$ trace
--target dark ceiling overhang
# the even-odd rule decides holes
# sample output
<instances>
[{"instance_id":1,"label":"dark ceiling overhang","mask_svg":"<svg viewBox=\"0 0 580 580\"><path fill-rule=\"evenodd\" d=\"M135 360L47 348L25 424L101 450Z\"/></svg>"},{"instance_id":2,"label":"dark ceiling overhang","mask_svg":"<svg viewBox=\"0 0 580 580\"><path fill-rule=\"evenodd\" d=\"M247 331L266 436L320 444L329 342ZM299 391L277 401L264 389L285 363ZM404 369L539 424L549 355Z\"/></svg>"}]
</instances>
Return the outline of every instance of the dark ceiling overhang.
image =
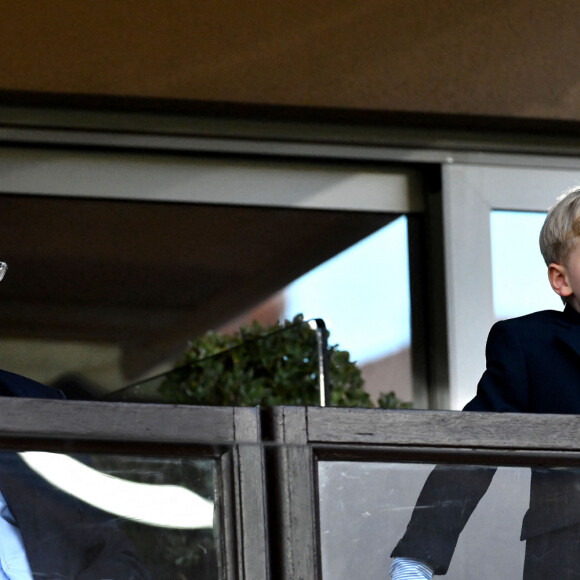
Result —
<instances>
[{"instance_id":1,"label":"dark ceiling overhang","mask_svg":"<svg viewBox=\"0 0 580 580\"><path fill-rule=\"evenodd\" d=\"M123 367L128 378L145 371L161 359L180 350L187 340L209 329L215 328L279 290L298 277L388 223L395 216L384 213L331 211L173 203L77 199L41 196L1 195L0 259L9 263L9 270L0 287L1 336L118 343L123 349Z\"/></svg>"}]
</instances>

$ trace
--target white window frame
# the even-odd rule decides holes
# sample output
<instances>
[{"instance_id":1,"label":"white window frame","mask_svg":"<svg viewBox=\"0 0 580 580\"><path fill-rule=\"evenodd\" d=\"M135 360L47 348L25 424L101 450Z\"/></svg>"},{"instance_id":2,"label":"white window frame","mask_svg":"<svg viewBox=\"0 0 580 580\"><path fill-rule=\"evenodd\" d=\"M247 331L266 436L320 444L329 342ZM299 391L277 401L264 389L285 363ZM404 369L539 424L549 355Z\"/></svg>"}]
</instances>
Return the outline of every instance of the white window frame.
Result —
<instances>
[{"instance_id":1,"label":"white window frame","mask_svg":"<svg viewBox=\"0 0 580 580\"><path fill-rule=\"evenodd\" d=\"M370 168L351 163L338 162L315 163L281 160L247 159L199 156L181 154L78 150L66 149L2 147L0 151L0 193L17 194L53 195L81 198L244 205L310 209L406 213L423 210L419 173L405 168Z\"/></svg>"}]
</instances>

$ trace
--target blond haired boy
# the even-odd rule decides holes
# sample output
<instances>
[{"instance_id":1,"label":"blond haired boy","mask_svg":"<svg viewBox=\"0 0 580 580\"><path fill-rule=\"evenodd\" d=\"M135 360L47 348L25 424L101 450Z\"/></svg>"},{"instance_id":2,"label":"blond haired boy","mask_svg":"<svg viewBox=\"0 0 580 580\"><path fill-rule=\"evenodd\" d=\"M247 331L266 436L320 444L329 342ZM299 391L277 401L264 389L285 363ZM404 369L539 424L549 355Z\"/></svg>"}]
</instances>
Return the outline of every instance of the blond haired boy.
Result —
<instances>
[{"instance_id":1,"label":"blond haired boy","mask_svg":"<svg viewBox=\"0 0 580 580\"><path fill-rule=\"evenodd\" d=\"M548 269L548 278L552 288L564 301L564 311L547 310L496 323L490 331L486 348L486 369L477 387L477 395L465 406L464 411L580 414L580 187L575 187L562 194L549 210L540 235L540 248ZM430 474L422 490L405 533L393 551L394 560L390 570L393 580L430 580L433 574L446 574L459 536L475 507L486 491L495 472L495 468L476 468L459 472L448 466L437 466ZM521 540L526 540L523 580L580 579L580 478L573 470L532 469L529 507L522 524Z\"/></svg>"}]
</instances>

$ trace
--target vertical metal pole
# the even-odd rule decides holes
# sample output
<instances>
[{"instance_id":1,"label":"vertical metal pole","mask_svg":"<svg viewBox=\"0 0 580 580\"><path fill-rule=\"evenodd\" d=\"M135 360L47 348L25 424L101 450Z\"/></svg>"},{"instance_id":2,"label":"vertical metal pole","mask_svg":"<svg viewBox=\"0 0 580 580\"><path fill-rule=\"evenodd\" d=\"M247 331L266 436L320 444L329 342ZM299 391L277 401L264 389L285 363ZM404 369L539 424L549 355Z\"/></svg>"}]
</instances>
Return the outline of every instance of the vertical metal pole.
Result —
<instances>
[{"instance_id":1,"label":"vertical metal pole","mask_svg":"<svg viewBox=\"0 0 580 580\"><path fill-rule=\"evenodd\" d=\"M313 319L307 322L310 327L314 329L316 333L318 366L318 372L320 399L320 406L330 406L330 391L331 387L328 372L328 353L327 330L323 319Z\"/></svg>"}]
</instances>

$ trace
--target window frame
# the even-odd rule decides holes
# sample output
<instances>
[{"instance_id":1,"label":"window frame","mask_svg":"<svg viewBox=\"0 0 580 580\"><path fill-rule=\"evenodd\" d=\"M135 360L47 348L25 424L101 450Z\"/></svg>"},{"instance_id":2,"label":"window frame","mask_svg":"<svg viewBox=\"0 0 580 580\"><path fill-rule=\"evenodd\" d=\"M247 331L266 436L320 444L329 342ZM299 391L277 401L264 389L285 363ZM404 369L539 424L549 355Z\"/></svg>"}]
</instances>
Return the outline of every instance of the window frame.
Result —
<instances>
[{"instance_id":1,"label":"window frame","mask_svg":"<svg viewBox=\"0 0 580 580\"><path fill-rule=\"evenodd\" d=\"M115 197L123 184L130 183L145 158L165 160L167 166L161 172L170 175L173 167L182 167L186 159L231 159L241 163L242 173L231 176L230 184L250 176L252 163L283 163L290 172L300 167L324 164L336 167L347 162L353 168L370 164L405 170L405 178L391 191L390 201L380 200L373 194L365 198L342 190L322 199L299 200L287 191L279 199L247 198L246 203L283 204L305 204L318 209L380 208L405 213L422 223L412 235L410 260L416 296L412 296L412 346L414 362L414 397L419 407L460 409L472 396L484 366L485 337L493 321L488 213L492 210L544 211L557 193L578 180L580 165L576 140L554 133L469 132L442 128L406 128L398 126L246 119L134 111L115 112L96 109L0 106L0 133L4 141L0 153L21 161L28 155L29 163L17 177L7 170L0 179L0 191L52 195L56 191L66 191L71 198L82 196L83 186L90 186L91 195ZM212 203L244 203L232 193L219 197L208 191L195 197L184 187L167 198ZM95 157L117 162L118 176L107 175L104 162L102 189L90 173ZM118 165L123 157L132 159L133 167ZM142 194L133 185L128 189L135 200ZM55 163L43 163L44 154ZM477 272L469 269L470 264L478 264ZM71 183L71 170L77 181Z\"/></svg>"}]
</instances>

